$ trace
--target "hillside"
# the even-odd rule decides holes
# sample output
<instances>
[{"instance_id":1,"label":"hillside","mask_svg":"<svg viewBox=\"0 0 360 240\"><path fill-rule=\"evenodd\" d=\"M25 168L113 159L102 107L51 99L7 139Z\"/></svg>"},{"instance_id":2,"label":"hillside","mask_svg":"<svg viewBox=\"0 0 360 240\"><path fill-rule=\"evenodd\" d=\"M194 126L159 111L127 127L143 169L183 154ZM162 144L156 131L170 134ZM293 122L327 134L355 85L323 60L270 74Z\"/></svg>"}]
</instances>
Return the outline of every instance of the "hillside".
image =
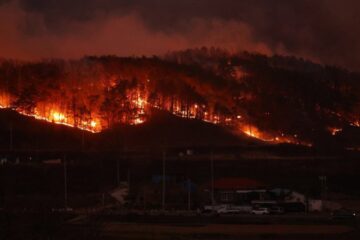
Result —
<instances>
[{"instance_id":1,"label":"hillside","mask_svg":"<svg viewBox=\"0 0 360 240\"><path fill-rule=\"evenodd\" d=\"M360 125L360 75L334 66L325 66L294 57L280 56L267 56L248 52L231 53L218 49L202 48L170 53L163 57L119 57L113 56L87 57L77 60L50 60L38 62L27 62L4 60L0 61L0 107L14 109L18 112L51 122L64 124L94 132L100 132L116 128L120 125L141 125L152 119L153 109L158 109L182 118L215 124L239 135L245 134L269 143L288 143L307 146L320 145L337 145L337 136L347 129L357 132ZM347 141L341 143L346 147L352 146L359 147L356 141L352 142L351 137L346 137Z\"/></svg>"},{"instance_id":2,"label":"hillside","mask_svg":"<svg viewBox=\"0 0 360 240\"><path fill-rule=\"evenodd\" d=\"M157 110L147 122L141 125L118 125L99 133L92 133L75 128L57 124L53 124L42 120L37 120L32 117L20 115L15 111L0 109L0 149L8 150L11 144L11 136L13 150L52 150L61 152L65 150L80 151L81 149L94 151L111 150L121 150L125 147L132 149L142 149L170 147L203 146L224 146L228 145L232 146L241 145L262 145L261 141L254 140L244 135L243 136L235 135L227 130L218 126L197 120L191 120L177 117L165 112Z\"/></svg>"}]
</instances>

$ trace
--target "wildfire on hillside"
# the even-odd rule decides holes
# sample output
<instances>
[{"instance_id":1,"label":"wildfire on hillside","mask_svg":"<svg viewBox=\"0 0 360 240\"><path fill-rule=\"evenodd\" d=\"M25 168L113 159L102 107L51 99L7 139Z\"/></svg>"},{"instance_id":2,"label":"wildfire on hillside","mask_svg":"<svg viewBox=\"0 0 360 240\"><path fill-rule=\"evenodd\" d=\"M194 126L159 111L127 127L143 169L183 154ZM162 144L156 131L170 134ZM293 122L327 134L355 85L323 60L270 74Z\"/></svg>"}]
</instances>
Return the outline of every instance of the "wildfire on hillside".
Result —
<instances>
[{"instance_id":1,"label":"wildfire on hillside","mask_svg":"<svg viewBox=\"0 0 360 240\"><path fill-rule=\"evenodd\" d=\"M199 62L189 61L190 65L184 65L176 60L161 60L157 58L120 58L111 56L99 57L88 57L75 61L54 60L31 63L4 60L0 65L0 108L10 108L22 114L30 116L52 123L74 127L96 133L120 124L135 125L145 123L151 116L151 109L158 109L186 119L195 119L222 126L235 132L270 143L289 143L309 146L313 138L313 131L328 131L335 136L347 124L360 127L356 98L348 98L350 89L345 85L341 88L334 88L336 82L332 80L318 82L318 75L314 73L305 74L301 71L284 71L271 63L273 59L264 62L258 56L246 55L233 56L234 59L224 66L220 53L220 59L214 58L208 67L205 60ZM204 59L191 52L178 55L191 59ZM233 72L240 66L244 73L236 77ZM345 80L351 77L344 73L339 73ZM286 81L290 76L294 81ZM325 67L324 72L330 71ZM348 106L349 102L354 104Z\"/></svg>"},{"instance_id":2,"label":"wildfire on hillside","mask_svg":"<svg viewBox=\"0 0 360 240\"><path fill-rule=\"evenodd\" d=\"M151 102L147 99L142 97L149 95L138 90L135 91L128 94L129 100L135 93L136 97L132 101L128 101L131 105L127 107L132 110L123 119L127 120L126 124L135 125L142 124L146 122L149 114L148 109L152 107L171 112L173 114L179 117L190 119L198 119L209 123L222 125L230 127L234 129L239 127L240 132L249 136L266 142L277 143L287 143L311 146L311 144L305 143L297 139L297 136L292 137L281 134L277 136L261 131L255 126L244 122L242 115L230 116L224 116L219 113L215 114L203 104L194 103L185 107L180 100L173 100L172 103L167 102L161 106L155 102ZM16 111L24 115L33 117L36 119L46 121L51 123L74 127L94 133L100 132L108 127L105 120L102 118L100 113L92 113L89 115L97 117L92 117L77 119L69 109L59 107L52 103L52 104L41 103L36 106L32 112L28 112L20 108L15 108ZM0 108L11 108L11 101L9 97L3 94L0 98Z\"/></svg>"},{"instance_id":3,"label":"wildfire on hillside","mask_svg":"<svg viewBox=\"0 0 360 240\"><path fill-rule=\"evenodd\" d=\"M240 128L242 132L249 136L266 142L275 143L287 143L291 144L302 145L310 147L312 146L312 144L304 141L300 140L296 134L292 136L283 133L277 134L272 134L262 131L259 130L256 126L249 124L245 124L240 127Z\"/></svg>"}]
</instances>

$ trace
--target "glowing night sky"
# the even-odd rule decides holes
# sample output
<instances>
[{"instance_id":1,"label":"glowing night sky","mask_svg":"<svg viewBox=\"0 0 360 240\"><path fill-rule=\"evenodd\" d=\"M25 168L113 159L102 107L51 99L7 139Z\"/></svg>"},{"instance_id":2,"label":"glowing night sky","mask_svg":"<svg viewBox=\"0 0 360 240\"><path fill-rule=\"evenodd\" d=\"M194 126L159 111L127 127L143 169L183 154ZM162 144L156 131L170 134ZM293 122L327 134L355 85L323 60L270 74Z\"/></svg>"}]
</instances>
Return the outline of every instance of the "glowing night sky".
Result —
<instances>
[{"instance_id":1,"label":"glowing night sky","mask_svg":"<svg viewBox=\"0 0 360 240\"><path fill-rule=\"evenodd\" d=\"M163 54L169 51L204 46L222 47L234 51L241 50L254 51L267 54L288 54L306 58L322 63L338 65L360 71L360 2L356 0L208 0L64 0L0 0L0 57L26 59L53 58L76 58L86 55L97 55L110 54L123 56Z\"/></svg>"}]
</instances>

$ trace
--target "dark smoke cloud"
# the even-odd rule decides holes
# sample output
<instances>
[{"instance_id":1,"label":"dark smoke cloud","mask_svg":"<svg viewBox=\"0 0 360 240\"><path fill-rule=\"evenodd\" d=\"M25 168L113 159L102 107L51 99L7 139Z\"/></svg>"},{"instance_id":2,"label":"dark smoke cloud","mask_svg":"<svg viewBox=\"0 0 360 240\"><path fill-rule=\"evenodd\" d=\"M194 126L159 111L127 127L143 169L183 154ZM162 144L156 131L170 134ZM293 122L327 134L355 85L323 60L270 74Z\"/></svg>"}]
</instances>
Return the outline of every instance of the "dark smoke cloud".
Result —
<instances>
[{"instance_id":1,"label":"dark smoke cloud","mask_svg":"<svg viewBox=\"0 0 360 240\"><path fill-rule=\"evenodd\" d=\"M204 45L222 47L232 50L243 50L256 51L268 54L290 54L312 59L323 63L340 65L353 69L360 70L360 14L360 1L352 0L224 0L82 0L0 0L0 46L1 54L6 57L34 58L45 57L78 57L85 54L116 54L120 55L145 54L161 54L168 51Z\"/></svg>"}]
</instances>

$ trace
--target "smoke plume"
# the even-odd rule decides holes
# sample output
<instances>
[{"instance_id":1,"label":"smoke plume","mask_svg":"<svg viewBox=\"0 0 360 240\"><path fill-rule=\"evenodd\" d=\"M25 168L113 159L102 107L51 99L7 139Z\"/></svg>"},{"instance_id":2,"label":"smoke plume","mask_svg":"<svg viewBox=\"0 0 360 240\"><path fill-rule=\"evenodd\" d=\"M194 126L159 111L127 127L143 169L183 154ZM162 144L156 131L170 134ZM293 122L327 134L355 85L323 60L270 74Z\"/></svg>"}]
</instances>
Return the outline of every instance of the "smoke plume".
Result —
<instances>
[{"instance_id":1,"label":"smoke plume","mask_svg":"<svg viewBox=\"0 0 360 240\"><path fill-rule=\"evenodd\" d=\"M0 57L28 59L51 58L74 58L93 54L144 55L163 54L169 51L205 46L214 46L236 51L241 50L254 51L266 54L287 54L311 59L326 64L334 64L356 70L360 70L360 43L359 16L360 2L353 0L321 0L317 1L303 0L241 0L181 0L85 0L0 0Z\"/></svg>"}]
</instances>

